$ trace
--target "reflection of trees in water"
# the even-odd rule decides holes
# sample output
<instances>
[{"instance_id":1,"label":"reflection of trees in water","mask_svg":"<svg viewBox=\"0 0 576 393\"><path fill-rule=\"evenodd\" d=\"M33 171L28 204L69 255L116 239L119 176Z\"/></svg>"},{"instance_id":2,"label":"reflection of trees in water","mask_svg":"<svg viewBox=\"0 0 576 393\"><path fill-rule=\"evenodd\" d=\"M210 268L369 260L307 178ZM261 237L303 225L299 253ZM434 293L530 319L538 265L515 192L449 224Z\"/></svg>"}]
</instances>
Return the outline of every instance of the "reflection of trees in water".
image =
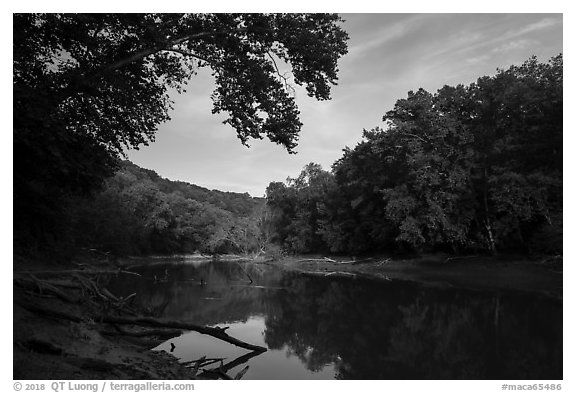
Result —
<instances>
[{"instance_id":1,"label":"reflection of trees in water","mask_svg":"<svg viewBox=\"0 0 576 393\"><path fill-rule=\"evenodd\" d=\"M123 277L109 287L113 293L126 296L132 293L137 293L136 300L138 305L145 309L156 309L167 303L162 316L167 318L193 321L198 324L212 324L245 321L252 315L264 313L266 308L265 291L248 285L248 280L244 271L236 263L216 262L194 265L173 265L168 267L168 279L164 280L166 266L152 266L141 271L143 277ZM272 273L261 267L252 267L245 267L255 282L254 285L277 286L280 272ZM201 280L206 284L201 286Z\"/></svg>"},{"instance_id":2,"label":"reflection of trees in water","mask_svg":"<svg viewBox=\"0 0 576 393\"><path fill-rule=\"evenodd\" d=\"M338 364L340 373L355 364L363 364L366 368L375 367L362 359L373 357L374 349L385 345L381 332L387 325L375 327L382 320L386 320L391 312L390 303L374 301L369 287L350 285L340 281L332 281L307 277L286 279L281 285L288 288L287 293L276 293L276 300L281 304L280 313L267 316L266 324L265 341L271 349L279 349L286 345L290 352L298 356L312 372L319 370L326 364L333 363Z\"/></svg>"},{"instance_id":3,"label":"reflection of trees in water","mask_svg":"<svg viewBox=\"0 0 576 393\"><path fill-rule=\"evenodd\" d=\"M476 299L440 299L421 292L416 295L414 302L406 306L399 306L400 316L391 330L389 342L388 356L400 378L451 379L463 378L470 379L484 378L486 361L490 357L491 343L487 341L492 337L485 327L486 316L483 309L483 301ZM480 312L476 316L473 312Z\"/></svg>"},{"instance_id":4,"label":"reflection of trees in water","mask_svg":"<svg viewBox=\"0 0 576 393\"><path fill-rule=\"evenodd\" d=\"M516 379L562 379L562 303L527 296L497 295L477 292L423 288L414 284L394 282L388 283L304 276L256 266L246 266L255 284L248 287L245 273L234 263L211 263L197 266L176 266L170 268L168 282L154 282L152 276L162 277L166 267L151 268L144 271L144 278L125 279L111 284L112 292L124 296L136 292L140 305L153 308L167 303L163 316L203 324L226 323L245 320L255 314L266 315L265 341L271 349L284 350L300 359L310 371L318 371L328 364L335 364L337 378L348 379ZM284 287L284 290L257 289L253 286ZM201 277L207 282L205 286L200 285Z\"/></svg>"},{"instance_id":5,"label":"reflection of trees in water","mask_svg":"<svg viewBox=\"0 0 576 393\"><path fill-rule=\"evenodd\" d=\"M271 349L279 349L288 346L288 353L295 355L312 371L318 371L326 364L335 363L338 379L487 379L540 378L553 379L562 377L562 323L561 304L525 297L502 296L497 302L495 297L487 294L423 289L407 284L378 284L369 282L328 280L319 278L288 277L281 283L288 291L273 295L279 307L270 308L266 323L265 341Z\"/></svg>"}]
</instances>

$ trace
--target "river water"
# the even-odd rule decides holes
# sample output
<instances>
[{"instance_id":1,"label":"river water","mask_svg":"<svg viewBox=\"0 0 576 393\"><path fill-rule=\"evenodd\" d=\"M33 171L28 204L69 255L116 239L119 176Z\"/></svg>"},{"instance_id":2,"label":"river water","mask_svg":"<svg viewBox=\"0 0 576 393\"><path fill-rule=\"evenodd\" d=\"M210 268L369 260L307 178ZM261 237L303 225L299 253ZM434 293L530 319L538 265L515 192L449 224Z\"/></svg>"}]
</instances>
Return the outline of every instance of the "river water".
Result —
<instances>
[{"instance_id":1,"label":"river water","mask_svg":"<svg viewBox=\"0 0 576 393\"><path fill-rule=\"evenodd\" d=\"M391 281L379 282L357 278L307 276L266 265L245 265L246 270L254 282L250 283L245 271L236 262L189 262L181 264L164 265L159 264L139 270L143 277L123 275L109 286L114 294L125 296L135 292L138 304L160 317L204 325L228 327L227 334L246 342L266 347L268 351L254 356L249 351L196 332L188 332L155 348L169 352L174 343L173 354L183 362L201 358L225 358L224 363L235 361L239 364L227 373L233 376L248 364L249 369L242 379L562 379L562 301L532 295L433 288L414 283Z\"/></svg>"}]
</instances>

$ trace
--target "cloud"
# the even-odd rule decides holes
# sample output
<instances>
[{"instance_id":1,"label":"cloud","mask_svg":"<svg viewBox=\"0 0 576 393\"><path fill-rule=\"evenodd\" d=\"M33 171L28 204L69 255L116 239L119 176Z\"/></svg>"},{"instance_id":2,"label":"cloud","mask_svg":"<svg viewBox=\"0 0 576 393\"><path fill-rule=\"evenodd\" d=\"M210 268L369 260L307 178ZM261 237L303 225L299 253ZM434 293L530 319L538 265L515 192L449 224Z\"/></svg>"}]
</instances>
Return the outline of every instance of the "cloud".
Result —
<instances>
[{"instance_id":1,"label":"cloud","mask_svg":"<svg viewBox=\"0 0 576 393\"><path fill-rule=\"evenodd\" d=\"M507 42L491 50L493 53L497 53L506 52L517 50L522 50L537 45L539 42L535 40L523 39Z\"/></svg>"},{"instance_id":2,"label":"cloud","mask_svg":"<svg viewBox=\"0 0 576 393\"><path fill-rule=\"evenodd\" d=\"M560 16L555 18L547 17L537 22L531 24L515 32L512 36L517 36L522 35L549 28L557 25L562 22L562 17Z\"/></svg>"},{"instance_id":3,"label":"cloud","mask_svg":"<svg viewBox=\"0 0 576 393\"><path fill-rule=\"evenodd\" d=\"M493 38L484 40L472 45L465 47L460 50L462 52L478 50L482 48L498 45L500 43L507 41L513 40L517 38L547 29L556 25L562 21L551 17L547 17L539 21L523 27L518 27L501 32L497 28L492 30L490 36ZM504 44L511 44L509 41ZM517 40L518 42L522 40Z\"/></svg>"},{"instance_id":4,"label":"cloud","mask_svg":"<svg viewBox=\"0 0 576 393\"><path fill-rule=\"evenodd\" d=\"M466 63L471 64L475 64L482 63L489 59L491 57L488 55L480 55L482 56L477 56L469 58L466 59Z\"/></svg>"},{"instance_id":5,"label":"cloud","mask_svg":"<svg viewBox=\"0 0 576 393\"><path fill-rule=\"evenodd\" d=\"M378 30L369 38L362 43L354 44L349 47L349 58L360 57L366 54L367 52L372 51L392 41L400 39L407 34L413 31L413 28L416 22L422 18L419 16L415 16L387 26Z\"/></svg>"}]
</instances>

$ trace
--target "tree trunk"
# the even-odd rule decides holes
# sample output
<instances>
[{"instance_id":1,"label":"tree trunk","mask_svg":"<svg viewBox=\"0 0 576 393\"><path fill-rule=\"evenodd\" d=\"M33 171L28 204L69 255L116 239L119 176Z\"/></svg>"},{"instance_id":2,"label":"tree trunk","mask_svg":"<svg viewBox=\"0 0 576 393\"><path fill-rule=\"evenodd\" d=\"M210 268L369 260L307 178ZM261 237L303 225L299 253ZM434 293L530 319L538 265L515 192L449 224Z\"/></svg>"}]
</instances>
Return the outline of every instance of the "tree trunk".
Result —
<instances>
[{"instance_id":1,"label":"tree trunk","mask_svg":"<svg viewBox=\"0 0 576 393\"><path fill-rule=\"evenodd\" d=\"M484 223L486 231L487 231L488 239L488 243L489 249L492 255L497 255L497 251L496 249L495 242L492 230L489 219L486 219Z\"/></svg>"},{"instance_id":2,"label":"tree trunk","mask_svg":"<svg viewBox=\"0 0 576 393\"><path fill-rule=\"evenodd\" d=\"M490 220L490 215L488 205L488 186L487 171L484 167L484 188L483 192L484 212L485 216L484 225L487 232L488 238L488 243L489 249L492 255L497 255L497 252L495 244L495 240L493 235L492 228Z\"/></svg>"}]
</instances>

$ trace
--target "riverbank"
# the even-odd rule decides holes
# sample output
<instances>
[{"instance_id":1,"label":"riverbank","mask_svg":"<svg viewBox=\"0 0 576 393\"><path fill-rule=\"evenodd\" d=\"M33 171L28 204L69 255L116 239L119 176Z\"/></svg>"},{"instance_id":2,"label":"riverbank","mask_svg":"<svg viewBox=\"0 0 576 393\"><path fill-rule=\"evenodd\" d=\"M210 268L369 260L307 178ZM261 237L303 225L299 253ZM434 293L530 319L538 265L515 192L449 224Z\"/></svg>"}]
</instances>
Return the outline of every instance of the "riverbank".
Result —
<instances>
[{"instance_id":1,"label":"riverbank","mask_svg":"<svg viewBox=\"0 0 576 393\"><path fill-rule=\"evenodd\" d=\"M120 335L112 326L105 326L97 321L98 306L68 302L53 296L46 288L39 295L19 285L14 285L13 320L13 378L18 380L39 379L51 380L56 379L86 380L101 379L123 380L138 379L158 379L162 380L175 379L181 380L195 379L191 370L179 364L176 358L165 352L149 350L163 341L158 337L146 336L141 337ZM73 320L68 316L77 316L78 320ZM137 328L134 332L144 330Z\"/></svg>"},{"instance_id":2,"label":"riverbank","mask_svg":"<svg viewBox=\"0 0 576 393\"><path fill-rule=\"evenodd\" d=\"M166 333L175 334L175 332L159 332L150 335L150 329L136 326L129 328L99 322L99 316L111 312L113 307L122 307L123 299L107 301L95 293L100 291L97 286L90 288L91 283L104 282L109 274L118 270L99 260L86 261L82 264L62 264L41 259L17 258L14 263L13 286L13 378L18 380L39 379L51 380L55 379L88 380L102 379L119 380L147 379L164 380L180 380L195 379L194 372L180 364L175 357L166 352L150 350L167 339ZM58 286L48 283L60 280Z\"/></svg>"},{"instance_id":3,"label":"riverbank","mask_svg":"<svg viewBox=\"0 0 576 393\"><path fill-rule=\"evenodd\" d=\"M423 285L439 287L489 291L513 291L534 293L562 300L563 288L562 256L537 259L531 259L516 257L492 258L484 256L450 257L442 255L431 255L409 259L393 259L385 257L374 257L363 259L352 259L348 257L302 256L286 257L276 260L253 261L253 263L265 263L304 274L372 279L386 281L404 281L417 282Z\"/></svg>"},{"instance_id":4,"label":"riverbank","mask_svg":"<svg viewBox=\"0 0 576 393\"><path fill-rule=\"evenodd\" d=\"M112 302L102 302L97 292L87 293L77 286L83 279L65 281L65 277L74 277L73 268L80 271L91 270L93 266L48 266L44 264L28 265L19 263L14 276L13 341L13 379L194 379L196 375L168 353L150 350L170 337L153 336L150 327L133 326L129 329L105 322L100 318L114 307L125 303L128 299L118 299ZM515 258L500 259L481 257L452 258L438 255L407 259L392 259L382 256L363 259L346 257L306 256L294 256L275 259L262 255L251 259L240 256L227 256L216 259L204 256L153 259L151 263L216 263L263 264L302 274L354 280L364 279L384 282L397 281L416 282L425 286L499 292L505 291L528 292L562 301L562 258L534 260ZM100 273L92 280L104 288L106 283L105 276L119 273L118 267L102 264L97 269ZM149 265L151 259L131 259L122 268ZM45 276L39 273L49 270L57 275ZM244 271L247 275L252 271L247 265ZM52 286L58 280L60 291ZM71 299L70 291L74 291L75 298Z\"/></svg>"},{"instance_id":5,"label":"riverbank","mask_svg":"<svg viewBox=\"0 0 576 393\"><path fill-rule=\"evenodd\" d=\"M227 334L226 328L198 325L192 321L161 318L163 310L140 306L134 299L145 294L135 293L118 296L110 291L109 285L112 280L124 281L123 277L140 279L140 274L103 260L87 260L61 265L23 259L18 261L13 277L13 379L132 379L180 380L191 379L233 379L226 373L228 365L221 361L220 367L212 360L204 357L182 364L168 352L151 350L160 344L177 337L188 331L195 331L256 353L266 352L267 348L239 340ZM234 379L241 379L246 368L234 375Z\"/></svg>"},{"instance_id":6,"label":"riverbank","mask_svg":"<svg viewBox=\"0 0 576 393\"><path fill-rule=\"evenodd\" d=\"M443 254L434 254L408 258L377 256L358 258L343 256L304 255L273 257L263 254L257 256L235 255L207 256L209 255L194 255L147 258L132 258L121 261L126 268L144 266L206 262L236 262L244 264L263 264L310 275L358 278L386 281L409 281L428 286L486 291L513 291L533 293L558 299L563 298L563 256L545 256L530 258L523 256L503 256L499 257L479 256L450 256Z\"/></svg>"}]
</instances>

